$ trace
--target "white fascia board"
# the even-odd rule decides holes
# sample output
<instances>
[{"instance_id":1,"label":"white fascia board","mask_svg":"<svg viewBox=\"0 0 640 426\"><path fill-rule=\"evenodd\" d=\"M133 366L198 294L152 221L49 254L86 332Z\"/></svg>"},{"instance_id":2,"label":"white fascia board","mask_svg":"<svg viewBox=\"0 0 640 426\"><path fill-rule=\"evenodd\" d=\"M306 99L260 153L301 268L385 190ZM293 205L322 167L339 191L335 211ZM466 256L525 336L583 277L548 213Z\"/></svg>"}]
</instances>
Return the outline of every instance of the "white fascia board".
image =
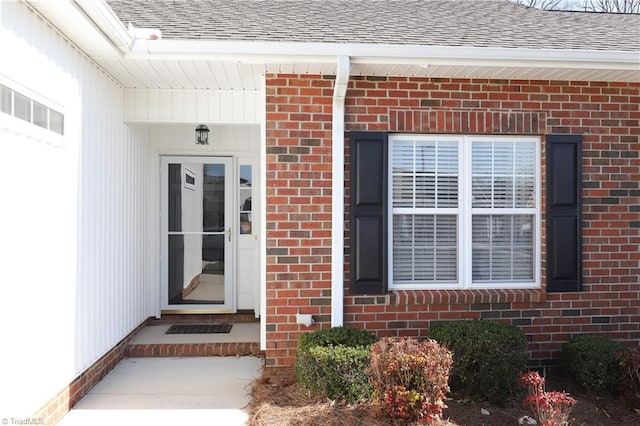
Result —
<instances>
[{"instance_id":1,"label":"white fascia board","mask_svg":"<svg viewBox=\"0 0 640 426\"><path fill-rule=\"evenodd\" d=\"M135 40L131 52L124 57L135 59L154 59L227 60L250 64L293 63L335 63L335 57L346 56L350 57L352 63L383 64L408 64L428 66L434 64L502 66L546 68L582 68L624 70L640 70L640 51L617 51L550 49L533 49L478 47L396 45L340 43L316 43L252 41L174 40Z\"/></svg>"}]
</instances>

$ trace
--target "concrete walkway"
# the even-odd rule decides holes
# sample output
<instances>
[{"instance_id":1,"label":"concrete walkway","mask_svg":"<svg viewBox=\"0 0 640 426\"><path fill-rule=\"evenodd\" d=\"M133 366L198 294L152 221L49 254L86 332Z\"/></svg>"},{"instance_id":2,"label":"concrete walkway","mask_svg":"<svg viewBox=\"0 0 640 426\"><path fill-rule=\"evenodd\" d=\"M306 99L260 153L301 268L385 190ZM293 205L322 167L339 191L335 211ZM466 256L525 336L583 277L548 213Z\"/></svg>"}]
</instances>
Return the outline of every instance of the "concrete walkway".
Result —
<instances>
[{"instance_id":1,"label":"concrete walkway","mask_svg":"<svg viewBox=\"0 0 640 426\"><path fill-rule=\"evenodd\" d=\"M58 424L62 426L97 425L177 425L181 424L234 426L246 424L248 416L244 409L248 403L252 381L259 377L263 365L261 357L194 357L190 358L125 358L73 408Z\"/></svg>"}]
</instances>

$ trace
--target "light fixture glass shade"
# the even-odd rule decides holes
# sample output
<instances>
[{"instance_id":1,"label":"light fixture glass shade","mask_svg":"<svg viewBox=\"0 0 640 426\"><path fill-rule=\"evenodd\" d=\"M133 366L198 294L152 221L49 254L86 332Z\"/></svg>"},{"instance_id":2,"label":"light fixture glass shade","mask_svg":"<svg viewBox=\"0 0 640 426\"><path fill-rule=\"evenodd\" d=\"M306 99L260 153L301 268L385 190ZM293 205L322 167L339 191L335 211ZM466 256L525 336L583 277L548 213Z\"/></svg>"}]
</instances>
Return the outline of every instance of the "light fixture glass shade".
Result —
<instances>
[{"instance_id":1,"label":"light fixture glass shade","mask_svg":"<svg viewBox=\"0 0 640 426\"><path fill-rule=\"evenodd\" d=\"M203 145L208 145L209 143L208 136L209 132L209 128L205 125L202 124L196 127L196 144Z\"/></svg>"}]
</instances>

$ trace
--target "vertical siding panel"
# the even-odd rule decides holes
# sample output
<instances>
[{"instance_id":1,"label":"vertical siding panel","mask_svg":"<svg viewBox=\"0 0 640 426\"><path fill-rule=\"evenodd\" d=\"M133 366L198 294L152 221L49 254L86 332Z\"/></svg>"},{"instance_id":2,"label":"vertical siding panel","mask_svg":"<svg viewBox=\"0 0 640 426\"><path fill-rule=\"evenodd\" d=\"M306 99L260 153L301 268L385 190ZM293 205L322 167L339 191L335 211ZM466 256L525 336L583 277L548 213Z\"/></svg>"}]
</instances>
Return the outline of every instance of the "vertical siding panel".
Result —
<instances>
[{"instance_id":1,"label":"vertical siding panel","mask_svg":"<svg viewBox=\"0 0 640 426\"><path fill-rule=\"evenodd\" d=\"M209 112L208 91L199 90L195 91L196 97L196 108L195 115L199 122L204 122L211 121L210 119Z\"/></svg>"},{"instance_id":2,"label":"vertical siding panel","mask_svg":"<svg viewBox=\"0 0 640 426\"><path fill-rule=\"evenodd\" d=\"M183 91L171 90L169 91L172 101L169 107L171 110L171 121L182 121L185 116L184 111L187 107L186 103L185 94Z\"/></svg>"},{"instance_id":3,"label":"vertical siding panel","mask_svg":"<svg viewBox=\"0 0 640 426\"><path fill-rule=\"evenodd\" d=\"M135 111L136 107L135 101L136 103L135 94L137 92L130 90L126 90L124 97L124 101L125 117L131 117L135 119L136 115Z\"/></svg>"},{"instance_id":4,"label":"vertical siding panel","mask_svg":"<svg viewBox=\"0 0 640 426\"><path fill-rule=\"evenodd\" d=\"M246 120L245 107L245 92L236 91L232 91L231 94L232 102L231 109L232 113L231 120L233 121L237 121L241 122Z\"/></svg>"},{"instance_id":5,"label":"vertical siding panel","mask_svg":"<svg viewBox=\"0 0 640 426\"><path fill-rule=\"evenodd\" d=\"M187 117L196 117L197 113L197 103L196 94L195 90L184 90L179 92L183 94L183 107L181 110L181 114L180 118L184 120Z\"/></svg>"},{"instance_id":6,"label":"vertical siding panel","mask_svg":"<svg viewBox=\"0 0 640 426\"><path fill-rule=\"evenodd\" d=\"M234 103L234 97L232 92L226 91L220 93L221 105L220 113L220 117L221 121L226 122L233 122L233 115L235 106Z\"/></svg>"},{"instance_id":7,"label":"vertical siding panel","mask_svg":"<svg viewBox=\"0 0 640 426\"><path fill-rule=\"evenodd\" d=\"M173 118L173 113L172 108L173 100L172 95L170 91L162 90L158 90L157 93L159 97L159 118L164 121L171 121Z\"/></svg>"},{"instance_id":8,"label":"vertical siding panel","mask_svg":"<svg viewBox=\"0 0 640 426\"><path fill-rule=\"evenodd\" d=\"M258 97L256 91L245 91L245 97L244 101L245 105L245 113L244 120L248 122L259 122L258 115Z\"/></svg>"},{"instance_id":9,"label":"vertical siding panel","mask_svg":"<svg viewBox=\"0 0 640 426\"><path fill-rule=\"evenodd\" d=\"M137 90L138 96L142 97L146 100L145 104L141 108L137 110L137 117L143 120L149 118L155 120L161 119L160 100L159 94L157 90L148 90L150 91Z\"/></svg>"},{"instance_id":10,"label":"vertical siding panel","mask_svg":"<svg viewBox=\"0 0 640 426\"><path fill-rule=\"evenodd\" d=\"M221 121L221 101L222 103L221 96L221 92L217 91L209 91L209 113L212 121Z\"/></svg>"},{"instance_id":11,"label":"vertical siding panel","mask_svg":"<svg viewBox=\"0 0 640 426\"><path fill-rule=\"evenodd\" d=\"M206 123L207 122L223 121L229 123L259 123L260 100L256 91L204 90L160 89L127 89L125 100L126 103L124 121L129 122L158 122L191 123L195 120ZM130 102L136 106L131 107Z\"/></svg>"}]
</instances>

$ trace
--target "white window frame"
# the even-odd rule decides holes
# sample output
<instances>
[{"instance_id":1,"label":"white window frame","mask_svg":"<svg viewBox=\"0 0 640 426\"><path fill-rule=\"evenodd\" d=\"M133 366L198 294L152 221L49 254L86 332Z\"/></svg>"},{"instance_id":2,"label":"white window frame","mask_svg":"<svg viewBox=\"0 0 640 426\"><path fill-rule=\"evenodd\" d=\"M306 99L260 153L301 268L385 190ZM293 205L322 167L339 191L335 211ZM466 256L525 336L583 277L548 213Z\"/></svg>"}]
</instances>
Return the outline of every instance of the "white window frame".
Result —
<instances>
[{"instance_id":1,"label":"white window frame","mask_svg":"<svg viewBox=\"0 0 640 426\"><path fill-rule=\"evenodd\" d=\"M64 107L41 95L7 78L0 74L0 85L4 86L10 91L11 101L11 112L0 111L0 128L14 132L33 139L59 146L63 146L68 130L68 121L67 112ZM29 102L30 114L30 120L25 120L16 116L15 111L14 98L16 93L27 98ZM37 102L47 109L47 125L44 127L34 123L33 110L33 102ZM53 111L62 117L62 131L60 132L52 128L51 111Z\"/></svg>"},{"instance_id":2,"label":"white window frame","mask_svg":"<svg viewBox=\"0 0 640 426\"><path fill-rule=\"evenodd\" d=\"M390 290L479 289L537 289L541 287L541 150L542 141L540 137L530 136L510 136L500 135L492 136L468 135L413 134L390 134L388 148L389 155L388 190L388 221L387 225L388 235L388 281ZM393 274L393 219L394 215L393 200L393 143L407 140L444 141L456 141L458 145L458 187L459 201L457 209L442 209L445 214L453 210L458 210L458 279L454 281L422 283L394 283ZM472 219L474 214L523 214L522 209L518 208L505 209L501 208L497 211L492 208L472 208L472 142L490 142L502 141L528 143L535 143L534 169L535 173L534 193L535 207L528 213L533 215L533 280L522 282L494 282L472 283ZM396 208L397 215L402 213L401 208Z\"/></svg>"}]
</instances>

